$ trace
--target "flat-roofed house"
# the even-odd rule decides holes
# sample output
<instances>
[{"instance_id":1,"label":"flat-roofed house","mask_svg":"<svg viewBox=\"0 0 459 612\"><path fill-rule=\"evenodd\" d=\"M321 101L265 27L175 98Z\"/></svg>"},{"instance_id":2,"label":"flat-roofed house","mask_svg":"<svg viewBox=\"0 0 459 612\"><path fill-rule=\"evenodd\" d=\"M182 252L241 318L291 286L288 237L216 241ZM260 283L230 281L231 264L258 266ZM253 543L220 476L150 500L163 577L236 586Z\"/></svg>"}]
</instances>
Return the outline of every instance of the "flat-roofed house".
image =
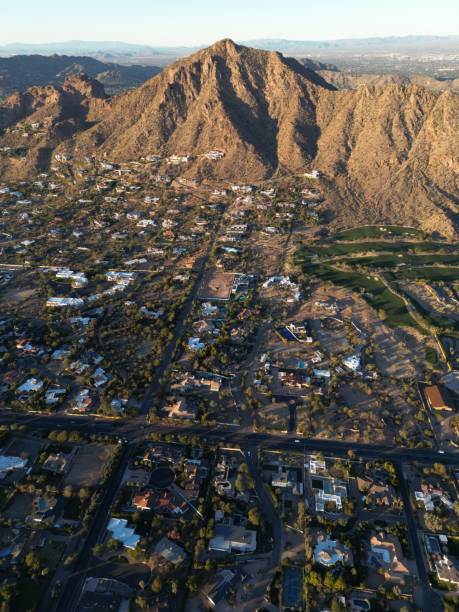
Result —
<instances>
[{"instance_id":1,"label":"flat-roofed house","mask_svg":"<svg viewBox=\"0 0 459 612\"><path fill-rule=\"evenodd\" d=\"M440 386L434 385L425 388L424 392L426 400L432 410L439 410L452 411L453 409L447 398L445 393Z\"/></svg>"}]
</instances>

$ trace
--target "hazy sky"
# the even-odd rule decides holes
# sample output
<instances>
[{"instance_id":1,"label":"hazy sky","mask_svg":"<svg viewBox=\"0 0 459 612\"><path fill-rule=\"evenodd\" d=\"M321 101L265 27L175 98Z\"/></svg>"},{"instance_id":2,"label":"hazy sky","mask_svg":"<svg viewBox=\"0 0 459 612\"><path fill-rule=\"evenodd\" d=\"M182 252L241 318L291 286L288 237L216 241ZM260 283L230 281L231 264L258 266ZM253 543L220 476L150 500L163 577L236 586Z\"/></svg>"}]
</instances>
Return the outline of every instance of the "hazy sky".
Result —
<instances>
[{"instance_id":1,"label":"hazy sky","mask_svg":"<svg viewBox=\"0 0 459 612\"><path fill-rule=\"evenodd\" d=\"M19 41L35 43L73 39L88 40L116 40L153 45L191 45L206 44L225 37L241 40L260 38L283 38L308 40L414 34L459 34L459 0L15 0L0 0L1 29L0 44Z\"/></svg>"}]
</instances>

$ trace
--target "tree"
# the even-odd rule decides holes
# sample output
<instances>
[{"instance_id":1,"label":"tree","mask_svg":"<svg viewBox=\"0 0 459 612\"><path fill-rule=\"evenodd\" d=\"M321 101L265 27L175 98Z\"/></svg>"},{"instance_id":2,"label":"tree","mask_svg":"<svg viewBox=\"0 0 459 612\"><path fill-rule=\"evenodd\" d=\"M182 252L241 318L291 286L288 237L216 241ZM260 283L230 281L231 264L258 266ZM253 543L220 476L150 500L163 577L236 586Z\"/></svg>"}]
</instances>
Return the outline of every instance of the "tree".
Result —
<instances>
[{"instance_id":1,"label":"tree","mask_svg":"<svg viewBox=\"0 0 459 612\"><path fill-rule=\"evenodd\" d=\"M118 549L119 545L119 543L114 538L110 538L107 542L106 544L107 548L110 552L114 552Z\"/></svg>"},{"instance_id":2,"label":"tree","mask_svg":"<svg viewBox=\"0 0 459 612\"><path fill-rule=\"evenodd\" d=\"M40 560L37 554L32 551L26 555L25 560L25 564L28 569L30 573L38 573L40 569Z\"/></svg>"},{"instance_id":3,"label":"tree","mask_svg":"<svg viewBox=\"0 0 459 612\"><path fill-rule=\"evenodd\" d=\"M162 580L160 576L155 576L151 584L151 589L153 593L159 594L163 588L163 584Z\"/></svg>"},{"instance_id":4,"label":"tree","mask_svg":"<svg viewBox=\"0 0 459 612\"><path fill-rule=\"evenodd\" d=\"M341 612L343 609L340 603L338 598L334 598L331 603L331 612Z\"/></svg>"},{"instance_id":5,"label":"tree","mask_svg":"<svg viewBox=\"0 0 459 612\"><path fill-rule=\"evenodd\" d=\"M258 509L259 508L253 507L255 508L251 508L248 512L248 519L251 524L256 527L260 526L261 517L260 513Z\"/></svg>"},{"instance_id":6,"label":"tree","mask_svg":"<svg viewBox=\"0 0 459 612\"><path fill-rule=\"evenodd\" d=\"M148 603L145 597L139 596L137 596L135 602L137 606L141 609L145 609L148 607Z\"/></svg>"},{"instance_id":7,"label":"tree","mask_svg":"<svg viewBox=\"0 0 459 612\"><path fill-rule=\"evenodd\" d=\"M95 545L92 550L94 555L96 556L100 556L104 553L103 552L104 549L102 544L99 543Z\"/></svg>"},{"instance_id":8,"label":"tree","mask_svg":"<svg viewBox=\"0 0 459 612\"><path fill-rule=\"evenodd\" d=\"M192 575L187 577L186 585L188 589L191 593L194 593L198 591L198 582L196 576Z\"/></svg>"}]
</instances>

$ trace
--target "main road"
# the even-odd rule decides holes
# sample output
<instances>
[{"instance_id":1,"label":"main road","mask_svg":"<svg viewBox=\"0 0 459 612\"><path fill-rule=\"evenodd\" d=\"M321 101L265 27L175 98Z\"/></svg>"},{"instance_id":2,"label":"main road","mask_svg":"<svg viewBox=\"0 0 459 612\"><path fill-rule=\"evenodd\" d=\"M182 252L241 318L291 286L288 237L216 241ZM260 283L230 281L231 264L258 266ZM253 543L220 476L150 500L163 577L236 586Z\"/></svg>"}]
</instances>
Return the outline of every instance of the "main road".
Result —
<instances>
[{"instance_id":1,"label":"main road","mask_svg":"<svg viewBox=\"0 0 459 612\"><path fill-rule=\"evenodd\" d=\"M88 435L92 434L117 437L128 442L138 442L151 439L152 434L172 434L180 433L198 436L212 441L249 447L266 448L285 451L298 451L303 450L345 457L351 451L358 457L365 459L386 459L396 461L417 461L425 463L437 462L454 466L459 466L459 453L440 452L430 448L408 448L379 444L370 444L318 438L306 438L292 434L276 434L264 432L254 432L247 428L240 428L233 426L219 426L215 427L196 424L183 425L179 424L175 425L156 423L147 423L144 417L136 417L129 419L107 419L81 416L61 415L42 415L2 412L0 416L0 425L16 424L40 431L62 430L79 432Z\"/></svg>"},{"instance_id":2,"label":"main road","mask_svg":"<svg viewBox=\"0 0 459 612\"><path fill-rule=\"evenodd\" d=\"M122 420L112 420L64 415L39 415L16 413L1 413L0 425L17 424L45 433L53 430L62 431L75 431L86 435L91 434L114 437L124 444L119 463L107 485L100 505L93 520L74 570L68 579L54 609L58 612L72 612L76 609L80 593L92 561L92 549L103 535L111 507L116 497L120 482L134 448L140 441L152 440L152 434L182 433L197 436L204 440L227 445L238 445L243 451L266 517L273 530L272 567L281 559L283 534L282 525L260 476L257 464L257 454L259 449L300 452L320 452L325 455L346 457L351 450L355 457L366 459L388 459L400 466L404 462L413 460L429 464L437 462L459 467L459 454L446 453L442 454L427 448L418 449L309 438L250 431L244 428L224 427L211 428L196 424L175 426L147 423L144 417ZM439 608L437 597L430 587L424 560L420 547L409 499L409 490L399 468L402 495L404 503L411 543L415 554L424 601Z\"/></svg>"}]
</instances>

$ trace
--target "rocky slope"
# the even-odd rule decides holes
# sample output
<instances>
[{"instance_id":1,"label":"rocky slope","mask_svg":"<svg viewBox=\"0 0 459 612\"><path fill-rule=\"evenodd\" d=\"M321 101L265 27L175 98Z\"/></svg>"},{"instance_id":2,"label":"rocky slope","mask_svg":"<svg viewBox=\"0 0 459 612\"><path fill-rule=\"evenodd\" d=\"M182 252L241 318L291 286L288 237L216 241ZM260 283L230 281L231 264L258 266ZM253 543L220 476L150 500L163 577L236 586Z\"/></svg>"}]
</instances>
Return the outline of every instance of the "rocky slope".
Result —
<instances>
[{"instance_id":1,"label":"rocky slope","mask_svg":"<svg viewBox=\"0 0 459 612\"><path fill-rule=\"evenodd\" d=\"M276 52L269 53L235 45L232 41L225 40L176 63L135 91L118 98L109 117L76 140L75 151L76 156L96 149L118 159L128 159L154 152L192 154L198 158L192 169L195 172L213 173L220 178L245 180L266 178L281 168L299 170L316 155L317 135L315 108L319 91L333 88L314 72L306 69L294 60L286 59ZM225 150L225 158L216 166L198 160L200 155L214 148Z\"/></svg>"},{"instance_id":2,"label":"rocky slope","mask_svg":"<svg viewBox=\"0 0 459 612\"><path fill-rule=\"evenodd\" d=\"M413 224L452 235L458 226L457 188L459 140L459 97L451 92L438 92L415 85L401 83L361 87L355 90L337 90L320 75L297 62L278 54L235 45L231 40L224 40L174 64L134 91L118 96L109 104L102 100L102 106L88 106L94 126L88 128L88 117L64 140L59 149L78 159L89 153L121 161L156 153L194 155L194 161L181 169L181 173L232 181L257 181L284 174L303 172L306 168L317 167L326 174L322 183L332 223L339 225L387 221ZM225 157L217 162L208 161L202 155L212 149L225 151Z\"/></svg>"},{"instance_id":3,"label":"rocky slope","mask_svg":"<svg viewBox=\"0 0 459 612\"><path fill-rule=\"evenodd\" d=\"M18 178L30 175L38 170L47 170L53 151L63 142L86 129L94 123L100 122L110 109L110 101L107 97L103 87L99 82L84 75L67 77L62 87L50 85L45 87L33 87L22 93L16 93L7 98L0 106L0 128L2 132L0 143L3 153L0 157L0 178Z\"/></svg>"},{"instance_id":4,"label":"rocky slope","mask_svg":"<svg viewBox=\"0 0 459 612\"><path fill-rule=\"evenodd\" d=\"M451 91L459 94L459 79L443 80L439 80L435 78L422 75L378 74L356 74L348 72L342 72L333 68L332 69L319 67L316 70L324 79L338 89L356 89L364 85L381 86L392 84L405 85L418 85L436 91Z\"/></svg>"}]
</instances>

